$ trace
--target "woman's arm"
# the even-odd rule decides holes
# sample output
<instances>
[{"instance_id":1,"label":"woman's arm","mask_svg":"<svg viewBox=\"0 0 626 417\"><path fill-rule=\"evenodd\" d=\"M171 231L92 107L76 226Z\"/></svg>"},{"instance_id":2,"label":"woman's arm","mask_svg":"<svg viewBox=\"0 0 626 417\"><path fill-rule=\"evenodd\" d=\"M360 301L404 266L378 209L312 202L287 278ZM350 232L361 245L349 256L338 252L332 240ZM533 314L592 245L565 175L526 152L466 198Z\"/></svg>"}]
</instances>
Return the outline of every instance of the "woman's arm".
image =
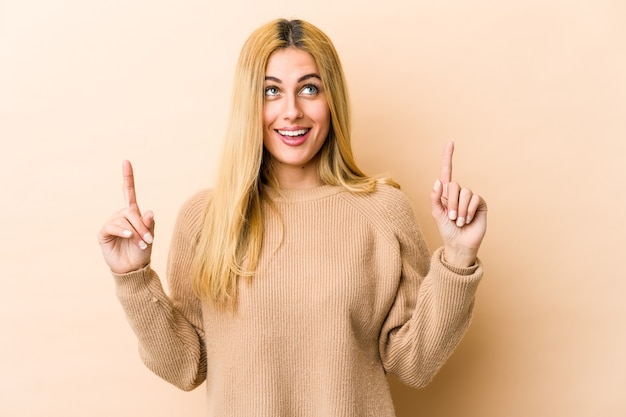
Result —
<instances>
[{"instance_id":1,"label":"woman's arm","mask_svg":"<svg viewBox=\"0 0 626 417\"><path fill-rule=\"evenodd\" d=\"M99 232L99 240L105 260L110 267L115 279L117 295L124 309L128 320L138 339L141 358L152 371L181 389L190 390L201 384L206 376L206 359L203 337L201 305L189 289L189 274L194 253L195 231L203 203L196 198L189 201L181 208L176 224L168 261L168 276L170 280L170 298L165 292L159 278L149 265L154 221L151 211L141 215L136 200L132 167L126 160L123 165L124 189L127 206L114 215Z\"/></svg>"}]
</instances>

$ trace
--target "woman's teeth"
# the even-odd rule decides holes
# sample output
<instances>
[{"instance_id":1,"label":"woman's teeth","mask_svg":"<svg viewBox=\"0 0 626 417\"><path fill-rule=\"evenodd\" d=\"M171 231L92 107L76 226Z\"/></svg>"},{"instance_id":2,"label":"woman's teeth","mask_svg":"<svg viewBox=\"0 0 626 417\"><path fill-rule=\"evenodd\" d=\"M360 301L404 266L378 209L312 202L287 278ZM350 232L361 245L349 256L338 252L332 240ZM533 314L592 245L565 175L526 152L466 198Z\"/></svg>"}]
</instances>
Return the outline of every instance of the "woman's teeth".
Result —
<instances>
[{"instance_id":1,"label":"woman's teeth","mask_svg":"<svg viewBox=\"0 0 626 417\"><path fill-rule=\"evenodd\" d=\"M292 137L301 136L307 133L308 129L302 129L300 130L287 131L283 130L277 130L277 131L280 135L285 136Z\"/></svg>"}]
</instances>

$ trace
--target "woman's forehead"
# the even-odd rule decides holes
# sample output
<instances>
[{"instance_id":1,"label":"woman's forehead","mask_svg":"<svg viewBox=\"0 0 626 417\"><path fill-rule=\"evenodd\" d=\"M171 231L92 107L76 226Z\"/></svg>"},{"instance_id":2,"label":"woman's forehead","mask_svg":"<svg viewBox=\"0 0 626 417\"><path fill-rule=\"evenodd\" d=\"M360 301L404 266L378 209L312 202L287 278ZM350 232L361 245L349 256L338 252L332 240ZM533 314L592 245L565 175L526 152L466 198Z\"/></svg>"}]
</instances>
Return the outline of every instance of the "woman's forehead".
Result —
<instances>
[{"instance_id":1,"label":"woman's forehead","mask_svg":"<svg viewBox=\"0 0 626 417\"><path fill-rule=\"evenodd\" d=\"M311 54L304 50L298 48L291 47L275 50L269 57L265 72L266 76L282 79L288 76L298 78L303 74L313 73L318 74L317 64Z\"/></svg>"}]
</instances>

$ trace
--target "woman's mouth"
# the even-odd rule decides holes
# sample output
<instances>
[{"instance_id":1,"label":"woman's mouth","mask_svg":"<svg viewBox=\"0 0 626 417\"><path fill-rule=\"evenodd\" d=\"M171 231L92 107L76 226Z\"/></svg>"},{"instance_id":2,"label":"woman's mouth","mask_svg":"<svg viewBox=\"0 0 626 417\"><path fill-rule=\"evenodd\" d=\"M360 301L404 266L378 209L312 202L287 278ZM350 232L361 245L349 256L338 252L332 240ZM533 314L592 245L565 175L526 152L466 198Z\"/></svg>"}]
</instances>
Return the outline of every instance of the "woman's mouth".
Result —
<instances>
[{"instance_id":1,"label":"woman's mouth","mask_svg":"<svg viewBox=\"0 0 626 417\"><path fill-rule=\"evenodd\" d=\"M293 130L289 130L277 129L276 131L284 143L290 146L298 146L305 142L311 129L307 128Z\"/></svg>"}]
</instances>

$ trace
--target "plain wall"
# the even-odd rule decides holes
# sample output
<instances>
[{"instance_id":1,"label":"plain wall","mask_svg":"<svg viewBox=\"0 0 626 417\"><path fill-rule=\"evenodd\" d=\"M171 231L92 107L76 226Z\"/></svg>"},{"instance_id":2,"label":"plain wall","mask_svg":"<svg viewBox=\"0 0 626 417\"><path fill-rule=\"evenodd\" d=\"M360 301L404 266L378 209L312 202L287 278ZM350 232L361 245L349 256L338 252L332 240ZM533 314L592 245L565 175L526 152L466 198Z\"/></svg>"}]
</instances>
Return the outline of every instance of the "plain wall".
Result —
<instances>
[{"instance_id":1,"label":"plain wall","mask_svg":"<svg viewBox=\"0 0 626 417\"><path fill-rule=\"evenodd\" d=\"M625 416L626 412L626 277L624 272L626 112L626 3L621 0L433 1L285 1L115 0L0 0L0 295L0 416L137 416L204 415L204 386L191 393L180 392L151 373L140 362L135 339L116 300L112 280L100 254L95 234L108 217L122 206L121 160L134 162L140 207L156 212L157 229L152 266L163 273L173 223L180 204L199 188L211 186L220 152L230 98L232 74L241 45L252 30L274 17L303 18L319 26L333 39L343 61L353 101L355 154L367 173L390 173L410 197L432 250L440 243L429 214L428 193L437 175L444 142L456 140L454 177L485 197L489 205L489 228L480 256L487 270L478 293L474 321L464 341L429 387L417 392L390 378L398 416L541 417Z\"/></svg>"}]
</instances>

